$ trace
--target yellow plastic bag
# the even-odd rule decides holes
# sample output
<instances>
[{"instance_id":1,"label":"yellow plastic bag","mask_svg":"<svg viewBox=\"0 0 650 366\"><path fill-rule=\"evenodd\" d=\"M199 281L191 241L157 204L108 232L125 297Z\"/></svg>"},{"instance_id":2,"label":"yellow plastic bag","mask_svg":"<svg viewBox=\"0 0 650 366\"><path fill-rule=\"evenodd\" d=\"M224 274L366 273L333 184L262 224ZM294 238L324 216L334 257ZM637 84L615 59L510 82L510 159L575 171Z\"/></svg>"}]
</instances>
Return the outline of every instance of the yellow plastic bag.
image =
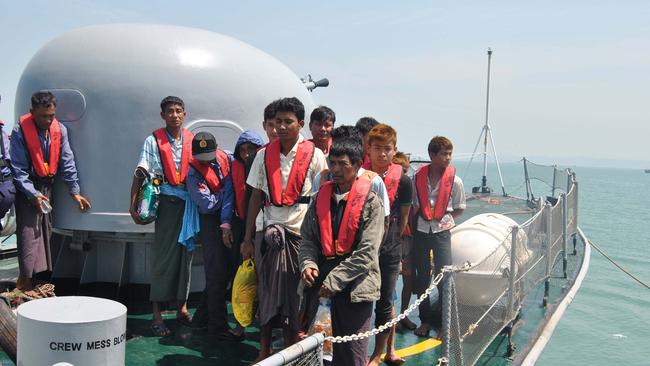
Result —
<instances>
[{"instance_id":1,"label":"yellow plastic bag","mask_svg":"<svg viewBox=\"0 0 650 366\"><path fill-rule=\"evenodd\" d=\"M234 316L241 326L246 327L252 324L254 316L254 303L256 299L256 289L257 281L254 263L251 259L247 259L239 266L234 279L232 289L232 306Z\"/></svg>"}]
</instances>

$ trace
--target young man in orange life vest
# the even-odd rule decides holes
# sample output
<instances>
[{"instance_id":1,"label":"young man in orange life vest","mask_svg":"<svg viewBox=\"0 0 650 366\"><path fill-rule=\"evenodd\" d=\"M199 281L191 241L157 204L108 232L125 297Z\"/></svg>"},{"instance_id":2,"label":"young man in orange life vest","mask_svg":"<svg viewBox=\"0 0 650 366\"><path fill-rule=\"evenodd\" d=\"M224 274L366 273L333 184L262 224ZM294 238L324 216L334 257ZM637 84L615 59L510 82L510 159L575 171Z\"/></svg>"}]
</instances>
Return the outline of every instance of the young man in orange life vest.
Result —
<instances>
[{"instance_id":1,"label":"young man in orange life vest","mask_svg":"<svg viewBox=\"0 0 650 366\"><path fill-rule=\"evenodd\" d=\"M455 225L454 219L458 218L463 212L466 206L463 183L461 179L455 175L455 169L451 164L453 146L450 140L440 135L432 138L428 146L428 151L431 163L420 168L415 175L415 184L414 207L416 214L413 230L414 234L412 252L412 256L415 273L415 281L414 285L416 294L420 296L430 284L431 278L431 265L428 253L433 250L435 274L440 273L443 267L451 264L450 231ZM427 337L432 326L439 330L441 325L442 317L441 303L443 283L438 285L438 297L432 308L428 301L423 301L419 307L421 324L415 331L416 336Z\"/></svg>"},{"instance_id":2,"label":"young man in orange life vest","mask_svg":"<svg viewBox=\"0 0 650 366\"><path fill-rule=\"evenodd\" d=\"M164 323L161 313L160 302L174 302L177 307L177 321L182 325L191 325L191 318L186 305L189 289L194 240L199 231L199 220L195 205L190 198L185 183L192 155L192 144L193 134L182 127L186 115L184 102L179 97L169 96L162 100L160 116L165 121L165 127L156 130L146 138L132 182L130 214L136 224L145 224L139 217L137 212L138 192L146 175L162 179L163 183L160 188L159 203L155 225L154 241L151 246L151 275L150 298L153 308L153 318L151 329L155 336L165 336L172 333Z\"/></svg>"},{"instance_id":3,"label":"young man in orange life vest","mask_svg":"<svg viewBox=\"0 0 650 366\"><path fill-rule=\"evenodd\" d=\"M375 327L380 326L391 320L394 315L393 296L400 269L402 246L402 235L407 225L410 210L412 203L412 183L410 178L404 174L401 166L392 162L396 151L397 133L392 127L386 124L378 124L369 131L367 140L369 161L365 163L363 167L376 173L383 179L388 193L390 210L388 233L385 237L380 248L379 261L381 276L381 296L375 306ZM369 365L377 365L381 362L380 357L388 344L388 349L383 361L391 365L398 365L404 363L404 360L395 354L394 343L395 326L376 336L375 349L371 356Z\"/></svg>"},{"instance_id":4,"label":"young man in orange life vest","mask_svg":"<svg viewBox=\"0 0 650 366\"><path fill-rule=\"evenodd\" d=\"M20 272L17 282L17 288L28 291L27 296L32 295L33 278L35 274L53 270L50 249L51 227L51 212L42 209L50 200L55 176L59 174L67 186L71 197L78 203L80 211L85 212L91 207L89 201L80 194L80 189L74 156L69 143L67 129L55 118L57 103L55 96L49 92L37 92L32 95L30 113L23 115L13 129L10 145L11 162L16 190L15 204L17 225L16 232L19 268Z\"/></svg>"},{"instance_id":5,"label":"young man in orange life vest","mask_svg":"<svg viewBox=\"0 0 650 366\"><path fill-rule=\"evenodd\" d=\"M322 297L331 298L331 313L333 336L349 335L370 330L373 302L379 298L380 274L378 253L384 232L385 216L382 200L376 193L371 191L372 179L377 174L365 170L359 177L358 172L362 163L362 145L352 137L334 141L329 157L330 169L333 180L323 184L308 211L301 229L303 241L300 250L300 263L307 303L312 303L314 298ZM349 342L333 344L333 365L366 366L368 338Z\"/></svg>"},{"instance_id":6,"label":"young man in orange life vest","mask_svg":"<svg viewBox=\"0 0 650 366\"><path fill-rule=\"evenodd\" d=\"M305 140L300 134L300 130L304 125L304 106L296 97L280 99L275 106L276 116L276 129L279 139L270 143L264 148L258 151L251 167L247 182L253 189L247 211L245 237L241 244L242 259L250 258L254 252L253 238L256 230L256 217L261 208L263 193L268 196L268 204L264 211L265 230L260 250L261 258L256 258L258 277L259 318L261 326L260 351L258 359L266 358L271 353L271 330L274 325L283 327L285 347L295 343L300 326L298 307L299 299L296 291L300 278L300 274L297 260L301 239L300 228L312 194L312 184L316 174L326 168L326 160L321 150L316 148L312 142Z\"/></svg>"},{"instance_id":7,"label":"young man in orange life vest","mask_svg":"<svg viewBox=\"0 0 650 366\"><path fill-rule=\"evenodd\" d=\"M330 108L326 106L319 106L313 110L310 116L309 128L312 135L311 141L315 144L317 148L321 149L326 157L328 156L330 148L332 144L332 138L331 134L335 124L336 118L334 111Z\"/></svg>"}]
</instances>

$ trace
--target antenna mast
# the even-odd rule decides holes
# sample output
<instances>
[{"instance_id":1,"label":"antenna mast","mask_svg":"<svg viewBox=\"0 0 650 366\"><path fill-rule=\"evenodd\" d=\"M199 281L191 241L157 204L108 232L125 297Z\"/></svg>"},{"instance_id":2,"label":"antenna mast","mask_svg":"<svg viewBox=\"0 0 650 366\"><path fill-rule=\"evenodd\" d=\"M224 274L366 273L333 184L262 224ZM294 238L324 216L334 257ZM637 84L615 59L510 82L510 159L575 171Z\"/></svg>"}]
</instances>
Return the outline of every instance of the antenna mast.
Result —
<instances>
[{"instance_id":1,"label":"antenna mast","mask_svg":"<svg viewBox=\"0 0 650 366\"><path fill-rule=\"evenodd\" d=\"M504 185L499 163L492 135L491 128L489 124L489 107L490 85L491 62L492 50L488 48L487 53L488 57L487 78L486 106L485 113L485 123L480 134L470 161L470 165L472 161L482 137L483 137L483 143L484 147L483 152L483 173L481 181L481 186L472 188L472 193L480 193L487 194L491 193L491 189L487 185L487 169L488 147L488 140L494 154L496 164L501 184L502 192L504 196L507 196Z\"/></svg>"}]
</instances>

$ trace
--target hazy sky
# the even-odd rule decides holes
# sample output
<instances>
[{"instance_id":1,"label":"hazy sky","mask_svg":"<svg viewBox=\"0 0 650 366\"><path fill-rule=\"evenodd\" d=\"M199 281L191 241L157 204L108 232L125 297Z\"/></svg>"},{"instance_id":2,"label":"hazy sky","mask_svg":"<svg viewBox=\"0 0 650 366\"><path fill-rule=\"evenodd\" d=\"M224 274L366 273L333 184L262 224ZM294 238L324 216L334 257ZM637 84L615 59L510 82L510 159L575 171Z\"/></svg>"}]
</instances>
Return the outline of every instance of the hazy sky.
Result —
<instances>
[{"instance_id":1,"label":"hazy sky","mask_svg":"<svg viewBox=\"0 0 650 366\"><path fill-rule=\"evenodd\" d=\"M315 103L331 106L337 113L337 123L352 123L365 114L398 127L398 147L417 153L426 152L426 142L437 133L453 139L457 153L471 153L484 122L486 82L487 48L493 48L490 120L501 160L512 160L523 155L556 158L562 163L591 161L638 160L641 168L650 158L650 1L559 1L553 2L501 1L452 1L423 2L367 1L288 2L214 1L16 1L0 0L1 47L0 60L0 118L11 124L16 87L22 71L35 52L49 40L75 28L103 23L140 22L192 26L226 34L247 42L280 59L300 76L310 73L316 78L327 77L331 83L329 88L315 90Z\"/></svg>"}]
</instances>

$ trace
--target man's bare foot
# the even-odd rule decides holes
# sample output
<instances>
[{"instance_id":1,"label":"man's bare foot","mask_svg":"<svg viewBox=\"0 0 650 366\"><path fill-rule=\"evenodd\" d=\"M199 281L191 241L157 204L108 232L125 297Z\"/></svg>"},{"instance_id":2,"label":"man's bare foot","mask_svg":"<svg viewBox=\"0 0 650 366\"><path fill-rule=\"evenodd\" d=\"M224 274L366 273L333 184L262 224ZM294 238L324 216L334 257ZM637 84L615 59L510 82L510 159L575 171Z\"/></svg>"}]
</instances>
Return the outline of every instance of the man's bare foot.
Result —
<instances>
[{"instance_id":1,"label":"man's bare foot","mask_svg":"<svg viewBox=\"0 0 650 366\"><path fill-rule=\"evenodd\" d=\"M377 366L380 364L381 360L380 361L380 356L375 356L371 358L370 358L367 364L367 366Z\"/></svg>"},{"instance_id":2,"label":"man's bare foot","mask_svg":"<svg viewBox=\"0 0 650 366\"><path fill-rule=\"evenodd\" d=\"M389 353L387 353L384 358L384 362L388 365L391 366L395 366L402 365L405 361L404 359L398 356L393 352Z\"/></svg>"},{"instance_id":3,"label":"man's bare foot","mask_svg":"<svg viewBox=\"0 0 650 366\"><path fill-rule=\"evenodd\" d=\"M399 325L406 329L411 330L415 330L417 327L417 325L407 317L406 317L399 322Z\"/></svg>"},{"instance_id":4,"label":"man's bare foot","mask_svg":"<svg viewBox=\"0 0 650 366\"><path fill-rule=\"evenodd\" d=\"M427 323L422 323L416 330L415 328L414 334L419 337L428 337L429 335L430 329L430 325Z\"/></svg>"}]
</instances>

